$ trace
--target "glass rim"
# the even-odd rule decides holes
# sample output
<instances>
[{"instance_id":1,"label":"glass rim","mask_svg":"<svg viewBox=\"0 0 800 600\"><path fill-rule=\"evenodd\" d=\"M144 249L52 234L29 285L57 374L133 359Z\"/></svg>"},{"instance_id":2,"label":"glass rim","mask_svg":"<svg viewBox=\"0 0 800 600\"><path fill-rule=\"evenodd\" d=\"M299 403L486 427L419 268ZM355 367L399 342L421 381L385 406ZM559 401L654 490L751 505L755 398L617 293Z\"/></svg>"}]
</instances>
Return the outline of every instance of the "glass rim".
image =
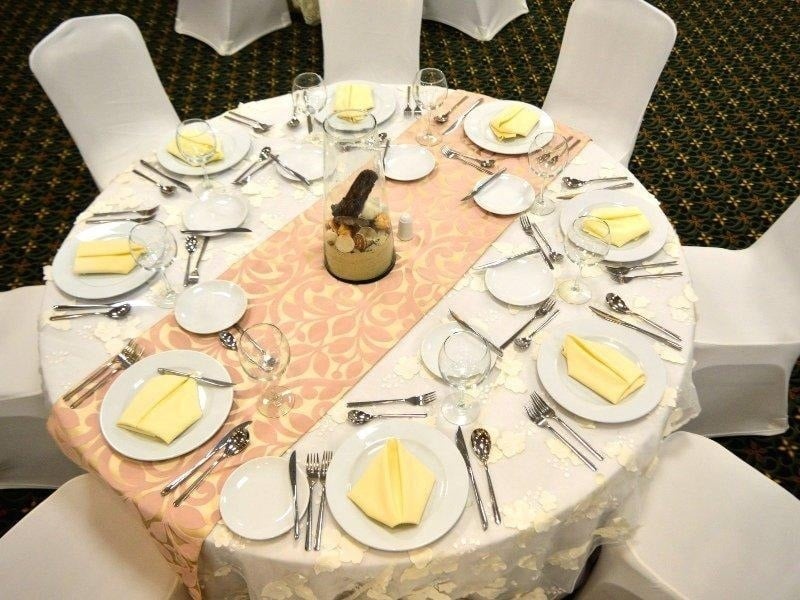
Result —
<instances>
[{"instance_id":1,"label":"glass rim","mask_svg":"<svg viewBox=\"0 0 800 600\"><path fill-rule=\"evenodd\" d=\"M440 350L441 351L448 355L446 347L448 341L462 334L465 334L480 343L483 348L483 352L479 359L482 359L484 355L489 354L491 351L485 340L480 336L468 330L458 330L449 334L442 343Z\"/></svg>"}]
</instances>

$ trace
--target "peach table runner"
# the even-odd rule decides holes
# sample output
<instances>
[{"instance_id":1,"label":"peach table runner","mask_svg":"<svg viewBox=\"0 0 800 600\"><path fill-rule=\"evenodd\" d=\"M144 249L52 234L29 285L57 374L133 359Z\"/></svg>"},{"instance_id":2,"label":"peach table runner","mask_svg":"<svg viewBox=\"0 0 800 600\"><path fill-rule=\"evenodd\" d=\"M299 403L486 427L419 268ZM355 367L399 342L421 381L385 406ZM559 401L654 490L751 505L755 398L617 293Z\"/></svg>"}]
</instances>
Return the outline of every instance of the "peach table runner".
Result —
<instances>
[{"instance_id":1,"label":"peach table runner","mask_svg":"<svg viewBox=\"0 0 800 600\"><path fill-rule=\"evenodd\" d=\"M397 262L392 272L380 281L359 286L340 282L326 272L322 257L323 209L319 202L294 219L219 277L239 284L250 298L245 324L268 322L279 324L289 341L293 358L281 383L292 389L298 400L292 412L280 419L266 419L255 410L259 386L247 380L239 366L236 353L223 349L215 336L197 336L181 329L170 314L138 339L148 355L171 349L192 349L214 357L230 371L236 384L233 410L215 438L183 457L153 464L129 459L110 449L99 429L99 407L107 387L98 391L78 409L69 409L61 400L55 404L48 423L49 430L67 456L88 470L94 471L136 506L162 553L195 598L200 596L196 567L203 541L219 519L218 500L222 484L235 467L249 460L266 455L280 455L317 422L347 391L377 363L459 280L513 219L484 213L473 201L460 202L481 174L455 160L437 159L439 164L432 174L417 183L387 183L386 194L392 213L409 212L414 216L415 236L411 241L397 243ZM244 453L226 460L180 507L174 509L171 498L159 495L163 485L196 462L225 431L250 418L251 444ZM525 156L496 156L499 167L533 182ZM465 137L453 134L447 142L461 151L477 152ZM404 132L395 143L410 142L424 124L420 120ZM558 129L580 139L573 156L589 141L585 136L559 125Z\"/></svg>"}]
</instances>

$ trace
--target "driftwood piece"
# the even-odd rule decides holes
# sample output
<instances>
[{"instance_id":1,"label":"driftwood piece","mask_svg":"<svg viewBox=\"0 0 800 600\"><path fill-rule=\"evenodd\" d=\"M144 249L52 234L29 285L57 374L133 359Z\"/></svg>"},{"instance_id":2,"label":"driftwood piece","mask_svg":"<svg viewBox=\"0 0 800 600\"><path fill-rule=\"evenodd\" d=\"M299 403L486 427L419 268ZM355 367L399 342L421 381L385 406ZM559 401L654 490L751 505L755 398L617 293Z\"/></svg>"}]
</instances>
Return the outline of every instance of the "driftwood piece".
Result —
<instances>
[{"instance_id":1,"label":"driftwood piece","mask_svg":"<svg viewBox=\"0 0 800 600\"><path fill-rule=\"evenodd\" d=\"M369 169L365 169L358 174L350 188L342 200L337 204L331 205L332 213L333 217L349 217L356 218L361 212L378 178L378 174L374 171Z\"/></svg>"}]
</instances>

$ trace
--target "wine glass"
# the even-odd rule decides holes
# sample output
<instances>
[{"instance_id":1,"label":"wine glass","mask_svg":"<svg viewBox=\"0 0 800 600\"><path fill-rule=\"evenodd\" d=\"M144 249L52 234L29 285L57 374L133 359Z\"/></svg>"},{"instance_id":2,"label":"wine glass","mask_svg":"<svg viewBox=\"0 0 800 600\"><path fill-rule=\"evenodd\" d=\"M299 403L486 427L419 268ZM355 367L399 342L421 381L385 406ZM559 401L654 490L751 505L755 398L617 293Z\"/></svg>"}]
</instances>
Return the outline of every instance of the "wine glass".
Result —
<instances>
[{"instance_id":1,"label":"wine glass","mask_svg":"<svg viewBox=\"0 0 800 600\"><path fill-rule=\"evenodd\" d=\"M582 304L588 302L591 298L591 291L581 280L581 267L595 265L608 254L610 246L610 231L607 221L589 215L576 218L570 226L565 235L565 253L572 262L579 268L574 280L565 280L558 285L558 292L562 299L571 304Z\"/></svg>"},{"instance_id":2,"label":"wine glass","mask_svg":"<svg viewBox=\"0 0 800 600\"><path fill-rule=\"evenodd\" d=\"M207 121L200 119L188 119L181 122L177 128L175 140L179 153L188 164L201 167L203 178L203 188L207 190L211 189L212 185L207 172L207 164L217 151L217 136Z\"/></svg>"},{"instance_id":3,"label":"wine glass","mask_svg":"<svg viewBox=\"0 0 800 600\"><path fill-rule=\"evenodd\" d=\"M327 101L327 92L322 77L316 73L306 72L298 75L294 78L292 86L293 101L296 109L301 113L306 115L307 128L310 139L313 137L313 116L323 109Z\"/></svg>"},{"instance_id":4,"label":"wine glass","mask_svg":"<svg viewBox=\"0 0 800 600\"><path fill-rule=\"evenodd\" d=\"M146 270L159 272L165 285L165 292L156 298L156 304L163 308L170 308L175 305L176 293L170 284L166 276L166 268L174 261L177 251L177 244L173 235L162 222L154 220L144 223L138 224L131 229L128 239L130 247L135 250L132 254L137 264Z\"/></svg>"},{"instance_id":5,"label":"wine glass","mask_svg":"<svg viewBox=\"0 0 800 600\"><path fill-rule=\"evenodd\" d=\"M241 366L249 378L265 382L266 385L259 402L258 409L261 414L270 418L278 418L288 413L294 405L294 397L290 389L272 383L279 379L288 367L290 359L290 350L288 340L277 326L269 323L261 323L242 330L237 346L237 352Z\"/></svg>"},{"instance_id":6,"label":"wine glass","mask_svg":"<svg viewBox=\"0 0 800 600\"><path fill-rule=\"evenodd\" d=\"M484 380L491 368L490 350L484 341L473 333L465 331L456 331L446 338L439 352L438 365L442 377L449 385L457 389L444 399L441 410L444 417L453 424L462 425L470 423L476 419L480 411L479 404L468 399L466 390L477 386Z\"/></svg>"},{"instance_id":7,"label":"wine glass","mask_svg":"<svg viewBox=\"0 0 800 600\"><path fill-rule=\"evenodd\" d=\"M422 146L432 146L438 144L441 140L440 136L435 135L431 129L433 114L444 102L447 96L448 88L446 77L439 69L431 68L424 68L417 72L413 85L414 100L427 111L426 131L416 137L416 141Z\"/></svg>"},{"instance_id":8,"label":"wine glass","mask_svg":"<svg viewBox=\"0 0 800 600\"><path fill-rule=\"evenodd\" d=\"M564 168L568 162L569 156L568 142L562 135L551 132L541 132L534 137L528 152L529 167L533 174L540 178L540 186L539 193L529 211L538 216L548 215L553 212L555 207L553 201L545 197L544 193L548 182L558 175Z\"/></svg>"}]
</instances>

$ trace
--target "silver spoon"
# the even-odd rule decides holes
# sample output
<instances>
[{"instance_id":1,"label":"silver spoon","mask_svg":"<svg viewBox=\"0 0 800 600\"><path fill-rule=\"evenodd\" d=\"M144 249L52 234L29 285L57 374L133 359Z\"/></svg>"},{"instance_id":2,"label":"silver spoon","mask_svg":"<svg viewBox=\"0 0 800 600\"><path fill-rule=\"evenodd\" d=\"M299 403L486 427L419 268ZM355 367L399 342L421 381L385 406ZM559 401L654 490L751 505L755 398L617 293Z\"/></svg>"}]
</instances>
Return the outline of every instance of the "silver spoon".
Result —
<instances>
[{"instance_id":1,"label":"silver spoon","mask_svg":"<svg viewBox=\"0 0 800 600\"><path fill-rule=\"evenodd\" d=\"M545 246L545 250L548 252L548 256L552 262L560 262L563 260L564 256L560 253L554 250L549 243L547 239L542 232L538 226L534 221L531 221L531 225L534 230L539 236L543 242Z\"/></svg>"},{"instance_id":2,"label":"silver spoon","mask_svg":"<svg viewBox=\"0 0 800 600\"><path fill-rule=\"evenodd\" d=\"M635 316L655 328L678 341L682 341L678 335L637 312L631 310L620 296L614 293L608 293L605 298L607 305L615 312Z\"/></svg>"},{"instance_id":3,"label":"silver spoon","mask_svg":"<svg viewBox=\"0 0 800 600\"><path fill-rule=\"evenodd\" d=\"M296 104L293 109L291 118L287 121L286 126L292 129L297 128L300 124L300 122L296 115L297 113L297 109Z\"/></svg>"},{"instance_id":4,"label":"silver spoon","mask_svg":"<svg viewBox=\"0 0 800 600\"><path fill-rule=\"evenodd\" d=\"M189 276L193 254L197 249L198 245L198 241L196 236L192 234L186 237L184 245L188 253L186 267L183 282L184 287L189 286Z\"/></svg>"},{"instance_id":5,"label":"silver spoon","mask_svg":"<svg viewBox=\"0 0 800 600\"><path fill-rule=\"evenodd\" d=\"M534 336L550 322L560 311L557 309L551 313L549 317L542 322L538 327L527 336L518 337L513 341L516 347L521 350L525 350L529 348Z\"/></svg>"},{"instance_id":6,"label":"silver spoon","mask_svg":"<svg viewBox=\"0 0 800 600\"><path fill-rule=\"evenodd\" d=\"M249 444L249 433L246 429L239 432L229 440L225 446L222 454L172 503L177 508L186 498L191 492L195 490L222 460L241 453Z\"/></svg>"},{"instance_id":7,"label":"silver spoon","mask_svg":"<svg viewBox=\"0 0 800 600\"><path fill-rule=\"evenodd\" d=\"M626 275L634 270L653 267L674 266L678 264L678 261L672 260L663 262L628 266L616 265L605 265L605 268L609 273L617 275Z\"/></svg>"},{"instance_id":8,"label":"silver spoon","mask_svg":"<svg viewBox=\"0 0 800 600\"><path fill-rule=\"evenodd\" d=\"M561 178L563 186L568 189L577 189L591 183L598 182L626 181L627 177L623 176L617 177L601 178L597 178L586 180L582 180L575 178L565 176Z\"/></svg>"},{"instance_id":9,"label":"silver spoon","mask_svg":"<svg viewBox=\"0 0 800 600\"><path fill-rule=\"evenodd\" d=\"M407 413L385 414L379 414L375 415L356 409L348 411L348 419L352 424L359 425L365 424L374 419L387 418L423 418L428 416L427 412L423 413Z\"/></svg>"},{"instance_id":10,"label":"silver spoon","mask_svg":"<svg viewBox=\"0 0 800 600\"><path fill-rule=\"evenodd\" d=\"M238 346L235 336L231 332L227 330L219 331L218 338L221 344L226 348L230 350L236 351Z\"/></svg>"},{"instance_id":11,"label":"silver spoon","mask_svg":"<svg viewBox=\"0 0 800 600\"><path fill-rule=\"evenodd\" d=\"M492 443L489 433L484 428L476 428L471 435L471 445L474 452L484 466L492 505L494 520L496 524L501 524L501 517L488 467L488 459L490 454Z\"/></svg>"},{"instance_id":12,"label":"silver spoon","mask_svg":"<svg viewBox=\"0 0 800 600\"><path fill-rule=\"evenodd\" d=\"M106 316L112 319L121 319L127 316L131 312L132 308L131 304L125 303L110 308L106 310L89 311L85 312L67 314L53 315L48 319L52 321L70 319L91 315L101 315Z\"/></svg>"},{"instance_id":13,"label":"silver spoon","mask_svg":"<svg viewBox=\"0 0 800 600\"><path fill-rule=\"evenodd\" d=\"M459 101L443 114L434 116L434 120L438 123L442 124L448 121L450 113L455 109L468 98L465 94Z\"/></svg>"},{"instance_id":14,"label":"silver spoon","mask_svg":"<svg viewBox=\"0 0 800 600\"><path fill-rule=\"evenodd\" d=\"M170 196L177 190L176 186L172 185L165 185L155 180L141 172L134 168L132 172L156 185L164 196Z\"/></svg>"}]
</instances>

